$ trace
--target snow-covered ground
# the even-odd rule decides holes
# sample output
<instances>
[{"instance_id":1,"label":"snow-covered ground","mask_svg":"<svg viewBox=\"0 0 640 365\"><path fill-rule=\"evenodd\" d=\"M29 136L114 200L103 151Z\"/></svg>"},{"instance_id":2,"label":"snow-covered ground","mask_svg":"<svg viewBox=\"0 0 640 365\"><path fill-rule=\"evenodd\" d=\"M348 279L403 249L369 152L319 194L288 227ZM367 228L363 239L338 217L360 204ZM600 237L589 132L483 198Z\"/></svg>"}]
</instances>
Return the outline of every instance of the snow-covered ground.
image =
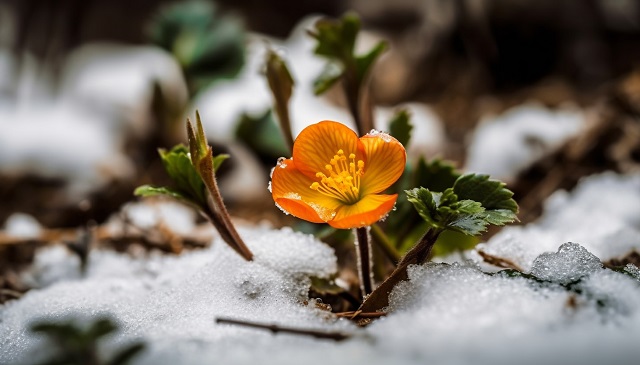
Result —
<instances>
[{"instance_id":1,"label":"snow-covered ground","mask_svg":"<svg viewBox=\"0 0 640 365\"><path fill-rule=\"evenodd\" d=\"M470 251L446 264L433 263L410 267L410 280L399 285L392 293L388 315L363 329L317 308L306 296L310 276L328 277L337 271L334 251L312 237L286 229L276 230L266 227L242 227L239 231L255 254L255 262L246 262L216 238L210 248L174 256L133 257L99 249L91 253L87 276L78 276L79 261L59 246L40 250L31 272L25 273L39 289L30 290L22 299L0 306L0 364L31 364L46 356L51 348L39 337L29 334L26 327L36 319L90 318L109 313L121 324L121 332L105 343L105 350L139 339L149 346L134 364L253 364L257 363L302 364L526 364L557 363L568 364L638 364L640 329L640 270L629 264L625 274L603 268L600 262L640 248L640 176L605 174L585 179L572 194L558 193L549 200L544 216L537 223L505 229L481 247L484 251L510 260L545 282L493 272L484 265L475 251ZM219 316L294 327L346 332L354 337L342 343L214 323ZM174 226L189 225L189 219L176 219L176 215L190 216L187 211L178 208L165 210ZM139 208L133 216L139 221L152 220L153 211Z\"/></svg>"},{"instance_id":2,"label":"snow-covered ground","mask_svg":"<svg viewBox=\"0 0 640 365\"><path fill-rule=\"evenodd\" d=\"M513 181L519 172L525 169L538 160L558 148L569 139L575 136L586 127L588 118L586 112L574 106L566 106L553 110L535 102L530 102L512 108L497 116L484 116L474 131L467 153L466 171L489 174L496 179L504 181Z\"/></svg>"}]
</instances>

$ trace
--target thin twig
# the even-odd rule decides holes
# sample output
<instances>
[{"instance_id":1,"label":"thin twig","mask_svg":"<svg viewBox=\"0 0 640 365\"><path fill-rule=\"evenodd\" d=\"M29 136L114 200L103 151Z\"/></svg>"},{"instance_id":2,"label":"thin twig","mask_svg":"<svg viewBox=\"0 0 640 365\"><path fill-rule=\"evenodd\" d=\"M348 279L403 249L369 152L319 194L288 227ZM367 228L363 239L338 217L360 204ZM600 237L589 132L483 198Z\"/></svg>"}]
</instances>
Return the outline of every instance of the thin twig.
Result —
<instances>
[{"instance_id":1,"label":"thin twig","mask_svg":"<svg viewBox=\"0 0 640 365\"><path fill-rule=\"evenodd\" d=\"M486 263L502 268L513 269L520 272L523 272L523 269L512 261L504 258L489 254L482 250L477 250L478 253Z\"/></svg>"},{"instance_id":2,"label":"thin twig","mask_svg":"<svg viewBox=\"0 0 640 365\"><path fill-rule=\"evenodd\" d=\"M268 330L275 334L280 332L285 333L309 336L321 339L331 339L337 341L341 341L350 338L351 335L340 332L330 332L314 330L285 327L273 324L263 324L227 318L216 318L216 324L228 324Z\"/></svg>"},{"instance_id":3,"label":"thin twig","mask_svg":"<svg viewBox=\"0 0 640 365\"><path fill-rule=\"evenodd\" d=\"M346 317L347 318L353 319L358 318L377 318L382 317L387 315L387 313L385 312L363 312L359 310L357 311L351 311L335 313L336 316L342 318Z\"/></svg>"}]
</instances>

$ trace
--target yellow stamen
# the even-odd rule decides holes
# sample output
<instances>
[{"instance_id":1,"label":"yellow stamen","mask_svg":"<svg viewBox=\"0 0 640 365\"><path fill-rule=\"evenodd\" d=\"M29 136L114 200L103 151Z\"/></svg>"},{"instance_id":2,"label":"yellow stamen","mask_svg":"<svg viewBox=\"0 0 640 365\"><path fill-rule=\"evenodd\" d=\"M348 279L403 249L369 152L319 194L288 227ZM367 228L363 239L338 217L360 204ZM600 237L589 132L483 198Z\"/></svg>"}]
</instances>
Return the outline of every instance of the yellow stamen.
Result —
<instances>
[{"instance_id":1,"label":"yellow stamen","mask_svg":"<svg viewBox=\"0 0 640 365\"><path fill-rule=\"evenodd\" d=\"M360 160L356 160L356 156L353 152L348 155L349 163L342 149L341 148L325 167L329 174L328 176L321 172L316 172L316 177L320 178L320 182L312 182L310 188L331 197L336 198L348 204L352 204L356 202L360 199L359 193L360 189L360 179L364 174L364 161Z\"/></svg>"}]
</instances>

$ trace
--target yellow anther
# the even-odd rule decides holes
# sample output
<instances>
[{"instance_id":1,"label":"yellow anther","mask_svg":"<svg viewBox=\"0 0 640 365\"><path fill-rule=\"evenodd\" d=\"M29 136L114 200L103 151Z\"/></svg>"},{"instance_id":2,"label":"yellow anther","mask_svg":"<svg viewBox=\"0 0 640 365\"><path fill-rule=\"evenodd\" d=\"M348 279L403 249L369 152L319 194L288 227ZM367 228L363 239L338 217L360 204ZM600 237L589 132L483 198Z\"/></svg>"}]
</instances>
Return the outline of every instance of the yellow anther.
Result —
<instances>
[{"instance_id":1,"label":"yellow anther","mask_svg":"<svg viewBox=\"0 0 640 365\"><path fill-rule=\"evenodd\" d=\"M317 172L315 176L321 180L311 183L310 188L326 195L340 200L348 204L353 204L359 200L360 183L361 181L360 177L364 175L364 163L361 159L356 162L356 156L353 152L348 154L349 162L345 162L347 159L342 149L339 149L330 161L324 166L328 173Z\"/></svg>"}]
</instances>

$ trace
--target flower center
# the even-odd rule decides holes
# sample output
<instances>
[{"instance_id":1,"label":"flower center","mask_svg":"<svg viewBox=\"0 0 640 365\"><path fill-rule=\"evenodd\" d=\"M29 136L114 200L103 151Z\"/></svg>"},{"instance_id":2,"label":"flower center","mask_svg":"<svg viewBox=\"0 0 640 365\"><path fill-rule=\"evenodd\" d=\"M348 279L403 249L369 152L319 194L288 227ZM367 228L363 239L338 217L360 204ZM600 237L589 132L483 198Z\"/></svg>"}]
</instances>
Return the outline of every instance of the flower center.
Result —
<instances>
[{"instance_id":1,"label":"flower center","mask_svg":"<svg viewBox=\"0 0 640 365\"><path fill-rule=\"evenodd\" d=\"M322 172L317 172L316 177L320 178L320 182L315 182L311 184L310 188L331 197L336 198L348 204L353 204L359 200L360 181L364 173L364 161L360 160L356 161L356 155L352 153L347 157L341 148L325 167L329 176Z\"/></svg>"}]
</instances>

